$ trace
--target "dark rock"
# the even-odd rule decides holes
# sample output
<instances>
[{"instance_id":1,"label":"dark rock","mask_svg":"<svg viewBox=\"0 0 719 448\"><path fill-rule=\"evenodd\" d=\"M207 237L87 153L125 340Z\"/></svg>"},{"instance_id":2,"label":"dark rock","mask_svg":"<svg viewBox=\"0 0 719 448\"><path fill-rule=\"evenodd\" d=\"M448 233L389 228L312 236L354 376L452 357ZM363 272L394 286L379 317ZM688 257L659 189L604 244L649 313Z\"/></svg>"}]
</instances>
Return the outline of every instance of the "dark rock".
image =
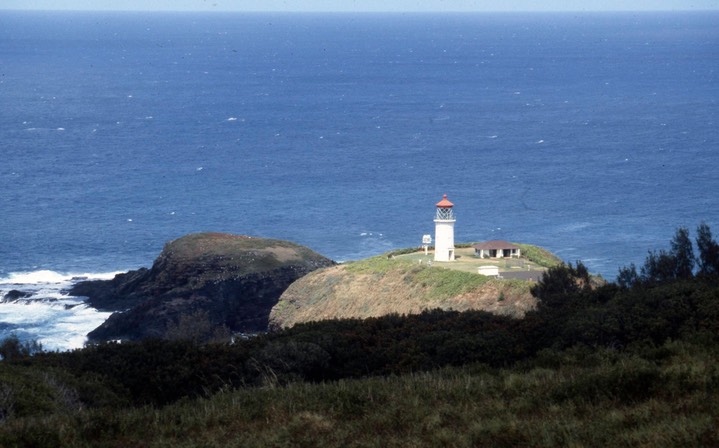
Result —
<instances>
[{"instance_id":1,"label":"dark rock","mask_svg":"<svg viewBox=\"0 0 719 448\"><path fill-rule=\"evenodd\" d=\"M68 295L83 297L87 297L87 303L93 307L101 311L112 311L125 310L137 305L147 298L137 288L137 286L148 280L150 270L146 268L130 271L126 273L117 274L112 280L97 280L83 281L76 284L68 291Z\"/></svg>"},{"instance_id":2,"label":"dark rock","mask_svg":"<svg viewBox=\"0 0 719 448\"><path fill-rule=\"evenodd\" d=\"M3 296L2 303L7 303L15 301L20 299L32 297L34 293L23 291L16 290L12 290L8 292Z\"/></svg>"},{"instance_id":3,"label":"dark rock","mask_svg":"<svg viewBox=\"0 0 719 448\"><path fill-rule=\"evenodd\" d=\"M150 269L142 269L118 275L111 281L81 282L72 289L71 294L88 297L88 303L99 309L115 311L107 321L88 335L94 341L118 339L166 338L168 329L179 322L181 316L206 316L216 327L225 327L233 332L258 332L267 330L270 311L286 288L297 279L318 268L334 265L332 261L304 247L285 241L215 233L191 234L167 244Z\"/></svg>"}]
</instances>

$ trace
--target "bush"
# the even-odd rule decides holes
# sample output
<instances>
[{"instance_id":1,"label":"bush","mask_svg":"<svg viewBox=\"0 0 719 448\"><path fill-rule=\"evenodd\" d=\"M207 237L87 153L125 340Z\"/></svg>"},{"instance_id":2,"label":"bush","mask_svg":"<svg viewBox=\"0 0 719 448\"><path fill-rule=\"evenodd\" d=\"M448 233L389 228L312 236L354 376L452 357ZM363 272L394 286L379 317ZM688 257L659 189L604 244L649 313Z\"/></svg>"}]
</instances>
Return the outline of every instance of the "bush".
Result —
<instances>
[{"instance_id":1,"label":"bush","mask_svg":"<svg viewBox=\"0 0 719 448\"><path fill-rule=\"evenodd\" d=\"M28 357L38 353L42 352L42 344L35 340L27 341L23 343L19 339L14 333L1 341L0 342L0 358L9 361L16 360Z\"/></svg>"},{"instance_id":2,"label":"bush","mask_svg":"<svg viewBox=\"0 0 719 448\"><path fill-rule=\"evenodd\" d=\"M531 294L539 300L539 307L544 309L551 308L564 308L574 303L580 295L591 291L591 283L589 274L587 268L578 260L575 267L570 263L568 264L562 264L549 268L540 279L531 289Z\"/></svg>"}]
</instances>

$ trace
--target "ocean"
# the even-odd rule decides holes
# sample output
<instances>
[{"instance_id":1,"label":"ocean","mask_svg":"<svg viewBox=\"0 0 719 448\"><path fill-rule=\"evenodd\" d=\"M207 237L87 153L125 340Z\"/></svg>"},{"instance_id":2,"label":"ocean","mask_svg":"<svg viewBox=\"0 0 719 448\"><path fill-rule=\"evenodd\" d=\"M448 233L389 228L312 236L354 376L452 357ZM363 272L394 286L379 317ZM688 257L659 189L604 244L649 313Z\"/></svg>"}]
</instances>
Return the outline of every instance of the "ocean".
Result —
<instances>
[{"instance_id":1,"label":"ocean","mask_svg":"<svg viewBox=\"0 0 719 448\"><path fill-rule=\"evenodd\" d=\"M46 348L63 350L82 346L85 334L108 317L63 292L79 278L109 278L116 272L150 266L166 242L192 232L218 231L291 240L341 262L421 244L422 234L433 234L434 205L446 194L456 207L456 242L502 239L544 246L567 261L582 260L591 271L613 280L620 266L642 263L649 250L666 248L677 227L707 223L719 234L718 187L719 13L320 14L0 12L0 299L13 289L32 295L0 305L0 338L15 332L21 339L37 338Z\"/></svg>"}]
</instances>

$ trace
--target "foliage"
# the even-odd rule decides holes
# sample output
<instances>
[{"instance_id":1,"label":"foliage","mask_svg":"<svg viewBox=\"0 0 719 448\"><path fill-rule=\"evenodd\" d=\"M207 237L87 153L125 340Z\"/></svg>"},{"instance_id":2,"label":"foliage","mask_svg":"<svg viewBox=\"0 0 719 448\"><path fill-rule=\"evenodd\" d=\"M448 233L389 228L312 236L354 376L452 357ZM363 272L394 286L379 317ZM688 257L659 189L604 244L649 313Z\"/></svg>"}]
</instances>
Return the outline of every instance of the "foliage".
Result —
<instances>
[{"instance_id":1,"label":"foliage","mask_svg":"<svg viewBox=\"0 0 719 448\"><path fill-rule=\"evenodd\" d=\"M226 325L217 326L212 324L207 310L198 310L192 313L180 315L177 321L169 324L165 333L165 338L171 340L188 340L198 344L204 343L229 341L231 338L231 333L229 329Z\"/></svg>"},{"instance_id":2,"label":"foliage","mask_svg":"<svg viewBox=\"0 0 719 448\"><path fill-rule=\"evenodd\" d=\"M701 223L697 229L697 236L696 238L697 248L699 252L698 263L698 275L707 276L719 275L719 245L712 237L711 231L709 227L706 223Z\"/></svg>"},{"instance_id":3,"label":"foliage","mask_svg":"<svg viewBox=\"0 0 719 448\"><path fill-rule=\"evenodd\" d=\"M591 282L589 273L586 267L582 263L578 261L575 266L563 263L549 268L540 279L531 289L532 294L539 300L539 307L563 307L568 305L575 301L583 293L589 292L591 288Z\"/></svg>"},{"instance_id":4,"label":"foliage","mask_svg":"<svg viewBox=\"0 0 719 448\"><path fill-rule=\"evenodd\" d=\"M674 274L676 278L685 279L692 277L695 260L692 243L689 237L689 233L688 229L684 227L680 227L677 231L671 242L671 253L675 261L675 272Z\"/></svg>"},{"instance_id":5,"label":"foliage","mask_svg":"<svg viewBox=\"0 0 719 448\"><path fill-rule=\"evenodd\" d=\"M104 343L65 353L39 353L34 356L10 357L0 363L0 446L279 446L288 445L363 446L713 446L719 444L716 417L719 411L719 279L711 267L713 241L706 228L700 236L698 274L687 276L688 259L687 232L678 233L667 256L672 257L673 275L650 275L651 263L640 276L634 267L619 284L593 285L586 267L580 262L553 266L533 289L540 306L521 320L481 312L427 311L418 315L313 322L229 344L198 344L195 337L170 341L148 340L130 344ZM427 282L442 282L441 269L408 267L408 275L427 275ZM370 272L383 268L386 257L358 266Z\"/></svg>"},{"instance_id":6,"label":"foliage","mask_svg":"<svg viewBox=\"0 0 719 448\"><path fill-rule=\"evenodd\" d=\"M691 343L671 342L652 348L624 354L615 350L578 348L564 351L544 350L532 361L510 369L474 364L400 376L394 375L311 384L298 381L282 386L220 391L210 397L179 401L163 408L93 409L70 413L58 413L44 419L13 419L0 427L0 446L66 447L87 446L172 447L357 446L419 447L524 446L546 447L565 446L716 446L719 442L715 416L719 414L719 373L716 349Z\"/></svg>"},{"instance_id":7,"label":"foliage","mask_svg":"<svg viewBox=\"0 0 719 448\"><path fill-rule=\"evenodd\" d=\"M617 283L620 287L624 288L628 288L640 282L640 278L635 265L633 263L629 264L631 265L620 268L617 278Z\"/></svg>"},{"instance_id":8,"label":"foliage","mask_svg":"<svg viewBox=\"0 0 719 448\"><path fill-rule=\"evenodd\" d=\"M91 386L91 381L81 384L64 370L51 368L38 368L4 361L1 365L0 372L0 424L8 419L30 417L39 415L77 411L83 407L83 399L82 392ZM120 404L115 399L111 404Z\"/></svg>"},{"instance_id":9,"label":"foliage","mask_svg":"<svg viewBox=\"0 0 719 448\"><path fill-rule=\"evenodd\" d=\"M35 340L23 342L20 341L16 334L12 334L1 341L0 342L0 359L10 360L14 360L28 357L42 351L42 344Z\"/></svg>"},{"instance_id":10,"label":"foliage","mask_svg":"<svg viewBox=\"0 0 719 448\"><path fill-rule=\"evenodd\" d=\"M703 223L698 226L696 242L699 255L695 256L688 229L684 227L678 228L671 242L671 250L649 251L644 264L637 274L637 268L632 264L619 270L617 281L620 286L624 288L635 286L647 286L685 279L690 279L696 275L713 277L719 273L719 245L713 239L708 225Z\"/></svg>"}]
</instances>

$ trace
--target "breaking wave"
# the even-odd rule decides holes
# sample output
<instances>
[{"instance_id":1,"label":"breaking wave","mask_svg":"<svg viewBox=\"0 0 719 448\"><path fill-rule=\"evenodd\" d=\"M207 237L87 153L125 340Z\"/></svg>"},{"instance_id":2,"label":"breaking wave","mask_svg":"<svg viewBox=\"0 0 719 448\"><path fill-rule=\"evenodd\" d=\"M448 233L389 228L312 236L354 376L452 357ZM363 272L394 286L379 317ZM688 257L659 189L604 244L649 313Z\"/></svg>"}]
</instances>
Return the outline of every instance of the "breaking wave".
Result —
<instances>
[{"instance_id":1,"label":"breaking wave","mask_svg":"<svg viewBox=\"0 0 719 448\"><path fill-rule=\"evenodd\" d=\"M111 313L99 311L87 305L84 297L70 296L68 291L74 283L84 280L112 279L118 272L106 273L65 274L49 270L10 273L8 276L0 278L0 339L15 334L22 340L36 339L47 350L68 350L82 347L86 341L86 335L108 318Z\"/></svg>"}]
</instances>

